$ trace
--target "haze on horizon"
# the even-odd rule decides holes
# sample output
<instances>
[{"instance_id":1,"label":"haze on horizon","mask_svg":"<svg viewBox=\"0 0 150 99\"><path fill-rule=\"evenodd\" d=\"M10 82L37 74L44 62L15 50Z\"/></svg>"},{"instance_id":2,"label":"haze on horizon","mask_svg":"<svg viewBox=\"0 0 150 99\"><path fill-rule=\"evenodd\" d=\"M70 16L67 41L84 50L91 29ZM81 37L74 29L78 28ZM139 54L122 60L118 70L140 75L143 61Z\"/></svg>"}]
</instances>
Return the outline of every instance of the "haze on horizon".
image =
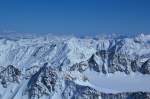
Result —
<instances>
[{"instance_id":1,"label":"haze on horizon","mask_svg":"<svg viewBox=\"0 0 150 99\"><path fill-rule=\"evenodd\" d=\"M142 32L146 34L150 34L150 19L149 21L150 15L150 1L148 0L1 0L0 3L0 31L1 33L6 32L16 32L22 34L26 33L41 34L51 33L59 35L66 35L70 34L82 36L91 35L99 35L102 33L109 33L107 34L116 33L121 33L125 35L130 35Z\"/></svg>"}]
</instances>

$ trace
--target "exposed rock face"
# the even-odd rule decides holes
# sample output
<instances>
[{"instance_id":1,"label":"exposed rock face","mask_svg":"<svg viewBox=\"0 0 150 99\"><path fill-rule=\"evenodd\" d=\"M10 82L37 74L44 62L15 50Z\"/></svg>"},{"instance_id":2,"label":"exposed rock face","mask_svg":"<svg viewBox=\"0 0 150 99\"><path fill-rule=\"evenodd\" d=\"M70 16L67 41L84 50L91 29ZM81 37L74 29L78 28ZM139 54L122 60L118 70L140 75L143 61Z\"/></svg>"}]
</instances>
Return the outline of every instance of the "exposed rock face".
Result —
<instances>
[{"instance_id":1,"label":"exposed rock face","mask_svg":"<svg viewBox=\"0 0 150 99\"><path fill-rule=\"evenodd\" d=\"M71 68L70 66L70 71L75 71L76 70L80 72L81 72L85 71L88 67L88 63L86 61L84 62L83 60L82 62L74 64Z\"/></svg>"},{"instance_id":2,"label":"exposed rock face","mask_svg":"<svg viewBox=\"0 0 150 99\"><path fill-rule=\"evenodd\" d=\"M133 60L132 62L131 60L131 68L133 72L139 71L140 67L139 69L137 60Z\"/></svg>"},{"instance_id":3,"label":"exposed rock face","mask_svg":"<svg viewBox=\"0 0 150 99\"><path fill-rule=\"evenodd\" d=\"M129 92L125 93L111 94L101 93L101 99L150 99L150 93L142 92L134 92L128 93Z\"/></svg>"},{"instance_id":4,"label":"exposed rock face","mask_svg":"<svg viewBox=\"0 0 150 99\"><path fill-rule=\"evenodd\" d=\"M96 52L96 54L93 54L89 60L88 59L89 67L92 69L97 72L101 72L105 74L108 73L113 73L118 71L123 72L126 74L128 74L132 72L140 72L144 74L150 74L150 59L146 60L144 63L140 64L139 60L132 60L128 58L128 56L121 54L117 54L116 52L116 54L112 52L101 50L103 51Z\"/></svg>"},{"instance_id":5,"label":"exposed rock face","mask_svg":"<svg viewBox=\"0 0 150 99\"><path fill-rule=\"evenodd\" d=\"M94 89L87 86L84 86L78 85L71 81L67 80L66 79L65 84L66 85L65 89L62 94L63 99L99 99L99 95L98 91L97 91Z\"/></svg>"},{"instance_id":6,"label":"exposed rock face","mask_svg":"<svg viewBox=\"0 0 150 99\"><path fill-rule=\"evenodd\" d=\"M42 99L43 96L51 97L52 99L53 95L57 92L60 92L61 98L62 99L150 99L150 93L148 92L131 92L113 93L105 93L97 90L89 86L80 85L74 82L74 79L67 79L62 75L61 74L59 78L58 75L59 73L60 75L62 71L59 71L59 69L52 69L51 67L47 66L47 63L45 63L36 73L29 78L28 77L29 81L26 88L25 93L27 93L29 99ZM11 65L8 66L8 67L4 69L4 71L0 72L7 75L3 76L5 75L1 75L2 78L6 78L1 82L5 89L6 88L7 88L6 82L11 81L12 83L19 80L16 79L16 76L20 76L21 74L22 73L18 69ZM79 68L83 71L79 71L84 73L84 69ZM82 65L87 65L86 63L82 62ZM64 86L63 84L64 81ZM72 71L74 71L73 69ZM60 77L61 79L60 81ZM59 80L59 83L58 81ZM59 85L61 86L58 86Z\"/></svg>"},{"instance_id":7,"label":"exposed rock face","mask_svg":"<svg viewBox=\"0 0 150 99\"><path fill-rule=\"evenodd\" d=\"M109 85L113 86L115 82L111 82L108 76L112 77L116 74L122 74L126 76L121 76L123 79L123 83L117 79L117 81L120 86L124 86L124 79L123 77L132 77L126 81L131 80L134 76L149 77L150 71L150 36L143 36L141 37L134 38L104 39L92 39L70 38L57 38L53 39L43 38L25 39L21 39L13 40L4 38L0 39L0 66L0 83L0 99L150 99L149 86L142 85L150 81L148 79L144 80L147 82L140 82L141 79L137 80L142 84L138 87L138 82L131 85L135 84L136 88L131 91L123 91L118 88L118 90L111 89L111 87L105 89L102 85L108 85L102 83L102 79L99 77L106 77L111 84ZM3 66L8 64L14 64L7 67ZM91 82L91 78L95 78L94 79L93 82ZM101 84L102 86L97 86ZM143 92L143 88L145 88Z\"/></svg>"},{"instance_id":8,"label":"exposed rock face","mask_svg":"<svg viewBox=\"0 0 150 99\"><path fill-rule=\"evenodd\" d=\"M147 61L142 64L141 71L143 74L150 74L150 59L147 60Z\"/></svg>"},{"instance_id":9,"label":"exposed rock face","mask_svg":"<svg viewBox=\"0 0 150 99\"><path fill-rule=\"evenodd\" d=\"M15 82L19 83L19 76L21 76L21 71L17 68L12 65L10 65L8 66L0 72L1 85L2 83L3 87L7 87L7 82Z\"/></svg>"},{"instance_id":10,"label":"exposed rock face","mask_svg":"<svg viewBox=\"0 0 150 99\"><path fill-rule=\"evenodd\" d=\"M79 64L73 64L75 65L71 67L71 69L80 71L81 72L88 68L92 69L97 72L100 72L105 74L109 73L122 72L126 74L130 74L132 72L139 72L143 74L149 74L150 68L149 69L150 61L149 56L143 55L139 55L138 52L130 51L128 48L128 41L124 40L119 40L117 41L110 41L110 43L109 45L105 45L105 43L102 43L103 47L100 47L100 49L96 49L98 50L93 54L92 55L88 60L81 62L85 64L77 63ZM136 42L132 41L133 44L137 44ZM104 47L107 46L107 48ZM134 50L134 48L131 49ZM85 67L84 68L84 69L81 68ZM74 69L77 68L79 69ZM147 46L149 46L148 44ZM131 47L133 47L132 45ZM144 62L143 60L144 58Z\"/></svg>"},{"instance_id":11,"label":"exposed rock face","mask_svg":"<svg viewBox=\"0 0 150 99\"><path fill-rule=\"evenodd\" d=\"M124 54L116 53L112 51L112 52L104 50L99 50L101 51L96 52L96 54L93 54L91 58L88 61L90 68L91 68L96 71L99 72L101 72L105 74L108 73L113 73L117 71L123 72L127 74L129 74L130 70L128 66L129 66L129 62L130 62ZM138 68L133 67L135 69L134 71Z\"/></svg>"},{"instance_id":12,"label":"exposed rock face","mask_svg":"<svg viewBox=\"0 0 150 99\"><path fill-rule=\"evenodd\" d=\"M127 92L112 94L114 93L106 93L100 92L90 87L86 86L79 85L74 83L75 82L69 81L65 81L66 86L65 89L62 94L63 99L150 99L150 93L144 92Z\"/></svg>"},{"instance_id":13,"label":"exposed rock face","mask_svg":"<svg viewBox=\"0 0 150 99\"><path fill-rule=\"evenodd\" d=\"M45 63L43 67L41 67L39 71L33 75L28 83L28 90L27 88L30 99L31 98L37 97L38 98L45 94L45 95L49 95L53 93L55 90L55 86L57 79L57 75L55 71L52 71L50 67L47 67L47 63Z\"/></svg>"}]
</instances>

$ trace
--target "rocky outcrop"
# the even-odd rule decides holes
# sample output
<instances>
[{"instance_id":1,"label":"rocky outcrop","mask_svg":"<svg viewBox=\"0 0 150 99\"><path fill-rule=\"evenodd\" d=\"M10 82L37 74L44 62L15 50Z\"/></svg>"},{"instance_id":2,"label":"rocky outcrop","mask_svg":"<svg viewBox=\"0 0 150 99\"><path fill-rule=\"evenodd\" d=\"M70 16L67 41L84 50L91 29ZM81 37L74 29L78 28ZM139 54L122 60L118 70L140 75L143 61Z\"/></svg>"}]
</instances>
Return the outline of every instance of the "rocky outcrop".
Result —
<instances>
[{"instance_id":1,"label":"rocky outcrop","mask_svg":"<svg viewBox=\"0 0 150 99\"><path fill-rule=\"evenodd\" d=\"M7 87L7 83L10 82L15 82L19 83L19 78L21 75L21 71L17 68L12 65L8 65L7 67L0 72L1 85L2 83L3 87L7 88L5 87Z\"/></svg>"},{"instance_id":2,"label":"rocky outcrop","mask_svg":"<svg viewBox=\"0 0 150 99\"><path fill-rule=\"evenodd\" d=\"M83 86L76 84L72 81L66 80L65 83L66 86L62 94L63 99L99 99L99 92L92 88L87 86Z\"/></svg>"},{"instance_id":3,"label":"rocky outcrop","mask_svg":"<svg viewBox=\"0 0 150 99\"><path fill-rule=\"evenodd\" d=\"M133 46L127 45L131 43L133 43L133 45L138 45L137 42L132 41L124 40L118 40L114 41L110 41L110 43L111 44L107 45L104 44L106 43L102 43L101 47L97 49L97 51L93 54L92 55L89 59L81 62L77 64L77 63L73 65L70 69L73 70L77 70L81 72L85 71L88 68L97 72L101 72L101 73L105 74L109 73L122 72L126 74L130 74L132 72L138 72L144 74L150 74L150 60L148 55L141 55L136 52ZM147 46L150 46L147 44L146 42ZM108 47L106 48L105 46L106 46ZM132 48L127 48L130 47ZM128 42L130 41L130 43ZM145 44L144 42L143 44Z\"/></svg>"},{"instance_id":4,"label":"rocky outcrop","mask_svg":"<svg viewBox=\"0 0 150 99\"><path fill-rule=\"evenodd\" d=\"M76 84L72 81L66 80L65 83L66 86L62 94L63 99L150 99L150 93L146 92L130 92L114 93L106 93L100 92L88 86L85 86Z\"/></svg>"},{"instance_id":5,"label":"rocky outcrop","mask_svg":"<svg viewBox=\"0 0 150 99\"><path fill-rule=\"evenodd\" d=\"M82 61L82 62L74 64L74 65L70 67L70 71L77 71L81 72L85 71L88 67L88 63L86 61Z\"/></svg>"},{"instance_id":6,"label":"rocky outcrop","mask_svg":"<svg viewBox=\"0 0 150 99\"><path fill-rule=\"evenodd\" d=\"M101 50L101 51L96 52L96 54L93 54L88 61L89 65L89 68L92 69L97 72L101 72L105 74L108 73L113 73L118 71L121 72L125 72L123 73L128 74L132 72L139 72L143 74L150 74L150 59L147 60L142 63L140 63L140 59L135 60L131 60L130 57L127 56L123 54L117 53L116 54L113 52Z\"/></svg>"},{"instance_id":7,"label":"rocky outcrop","mask_svg":"<svg viewBox=\"0 0 150 99\"><path fill-rule=\"evenodd\" d=\"M57 38L53 39L43 38L38 38L28 39L30 38L13 40L9 39L0 39L0 45L1 43L0 52L0 70L0 99L49 99L150 99L149 87L147 87L147 82L150 81L146 79L146 85L143 88L144 81L140 84L135 85L135 93L134 89L130 92L125 92L119 89L103 88L103 84L98 77L106 77L110 82L112 86L115 85L113 81L111 82L108 76L113 77L113 73L117 75L117 81L120 86L124 86L124 78L123 78L123 82L118 80L122 77L128 78L131 74L145 78L149 77L150 71L150 36L143 36L135 38L101 39L94 39L90 38L88 39L74 38ZM126 81L135 79L139 82L141 79L137 80L139 78L133 77L134 79L126 79ZM11 65L2 67L6 64L10 64L19 65L18 67ZM118 75L120 74L121 77L118 79ZM105 84L104 82L105 87L110 83ZM8 93L10 95L6 98ZM126 85L130 88L131 86ZM43 66L40 64L44 64ZM132 85L134 85L134 81ZM116 72L121 72L117 73Z\"/></svg>"},{"instance_id":8,"label":"rocky outcrop","mask_svg":"<svg viewBox=\"0 0 150 99\"><path fill-rule=\"evenodd\" d=\"M97 54L93 54L89 60L88 59L89 67L95 71L105 73L103 74L109 73L113 73L117 71L123 72L127 74L131 73L130 72L129 67L129 61L125 55L120 53L116 53L112 51L101 50L97 52L95 53ZM137 69L136 67L135 70Z\"/></svg>"},{"instance_id":9,"label":"rocky outcrop","mask_svg":"<svg viewBox=\"0 0 150 99\"><path fill-rule=\"evenodd\" d=\"M144 74L150 74L150 59L146 60L142 65L141 68L141 72Z\"/></svg>"},{"instance_id":10,"label":"rocky outcrop","mask_svg":"<svg viewBox=\"0 0 150 99\"><path fill-rule=\"evenodd\" d=\"M49 67L47 67L47 63L45 63L43 67L40 68L38 72L33 75L30 79L27 86L28 95L30 98L34 98L36 97L38 98L44 95L52 95L55 90L55 86L57 79L57 73Z\"/></svg>"},{"instance_id":11,"label":"rocky outcrop","mask_svg":"<svg viewBox=\"0 0 150 99\"><path fill-rule=\"evenodd\" d=\"M101 93L100 97L102 97L99 99L150 99L150 93L144 92L125 92L127 93L123 92L125 93L119 93L115 94L109 93L111 94L105 93Z\"/></svg>"}]
</instances>

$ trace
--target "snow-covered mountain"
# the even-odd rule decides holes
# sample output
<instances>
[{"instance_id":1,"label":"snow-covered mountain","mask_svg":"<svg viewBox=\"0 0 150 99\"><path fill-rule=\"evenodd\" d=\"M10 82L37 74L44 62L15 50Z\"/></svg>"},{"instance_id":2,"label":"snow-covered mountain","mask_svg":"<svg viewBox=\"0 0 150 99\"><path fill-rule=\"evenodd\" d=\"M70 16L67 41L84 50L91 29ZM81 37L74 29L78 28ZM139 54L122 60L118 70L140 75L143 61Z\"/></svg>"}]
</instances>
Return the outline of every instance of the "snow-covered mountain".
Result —
<instances>
[{"instance_id":1,"label":"snow-covered mountain","mask_svg":"<svg viewBox=\"0 0 150 99\"><path fill-rule=\"evenodd\" d=\"M19 38L7 37L0 37L0 99L150 99L150 39L150 35L145 35L141 34L141 35L135 37L129 38L95 38L61 37L45 36L37 37L23 37Z\"/></svg>"}]
</instances>

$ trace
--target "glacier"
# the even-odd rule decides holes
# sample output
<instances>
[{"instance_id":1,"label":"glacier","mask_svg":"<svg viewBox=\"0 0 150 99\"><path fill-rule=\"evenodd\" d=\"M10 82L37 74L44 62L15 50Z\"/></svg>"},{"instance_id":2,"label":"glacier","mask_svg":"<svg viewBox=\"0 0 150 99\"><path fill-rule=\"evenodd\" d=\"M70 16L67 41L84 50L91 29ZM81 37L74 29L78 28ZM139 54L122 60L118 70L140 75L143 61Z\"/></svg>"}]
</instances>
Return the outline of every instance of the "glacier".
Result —
<instances>
[{"instance_id":1,"label":"glacier","mask_svg":"<svg viewBox=\"0 0 150 99\"><path fill-rule=\"evenodd\" d=\"M109 38L101 37L96 39L92 38L88 38L72 37L68 36L64 37L52 36L45 36L31 37L33 36L25 37L17 37L1 36L0 39L0 99L65 99L150 99L150 85L149 87L150 79L150 35L143 34L133 37L116 38L110 37Z\"/></svg>"}]
</instances>

